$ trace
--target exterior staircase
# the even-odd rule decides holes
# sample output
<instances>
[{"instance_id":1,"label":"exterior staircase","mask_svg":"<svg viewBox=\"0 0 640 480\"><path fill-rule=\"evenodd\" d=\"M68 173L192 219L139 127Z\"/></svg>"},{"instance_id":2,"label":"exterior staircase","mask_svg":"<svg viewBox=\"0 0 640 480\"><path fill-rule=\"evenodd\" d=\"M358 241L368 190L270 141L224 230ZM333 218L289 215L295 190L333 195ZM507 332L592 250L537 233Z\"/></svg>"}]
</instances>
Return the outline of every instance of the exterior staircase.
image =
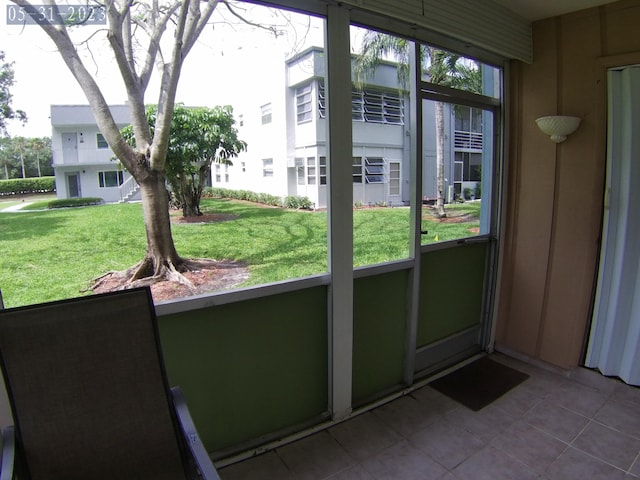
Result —
<instances>
[{"instance_id":1,"label":"exterior staircase","mask_svg":"<svg viewBox=\"0 0 640 480\"><path fill-rule=\"evenodd\" d=\"M120 192L120 197L121 199L119 203L127 203L133 200L136 196L140 189L140 187L137 183L133 177L129 177L119 188Z\"/></svg>"}]
</instances>

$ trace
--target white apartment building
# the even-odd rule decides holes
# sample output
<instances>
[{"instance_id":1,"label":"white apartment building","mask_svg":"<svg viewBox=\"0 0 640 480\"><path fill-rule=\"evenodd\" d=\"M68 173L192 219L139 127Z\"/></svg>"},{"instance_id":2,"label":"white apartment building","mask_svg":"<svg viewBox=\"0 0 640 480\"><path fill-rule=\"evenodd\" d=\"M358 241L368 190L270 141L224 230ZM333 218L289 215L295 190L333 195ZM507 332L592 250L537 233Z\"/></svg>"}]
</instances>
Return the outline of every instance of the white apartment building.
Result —
<instances>
[{"instance_id":1,"label":"white apartment building","mask_svg":"<svg viewBox=\"0 0 640 480\"><path fill-rule=\"evenodd\" d=\"M327 204L327 120L324 49L312 46L288 59L275 53L269 69L264 69L259 80L252 79L250 85L244 85L240 74L233 107L239 138L247 142L247 150L232 160L233 165L212 164L211 186L265 193L283 197L291 195L308 197L315 208L325 208ZM397 64L383 61L362 87L352 87L352 158L339 160L351 162L353 174L353 199L355 205L407 205L410 199L410 114L408 93L398 80ZM58 197L101 197L107 202L127 201L133 197L135 182L120 166L98 129L90 107L85 105L53 105L51 109L53 155ZM445 198L449 201L466 190L475 193L480 181L483 152L483 120L481 110L445 104L444 126L445 132ZM423 104L423 200L428 201L437 198L436 175L435 118L433 102ZM111 108L117 123L123 128L130 122L127 105L116 105Z\"/></svg>"},{"instance_id":2,"label":"white apartment building","mask_svg":"<svg viewBox=\"0 0 640 480\"><path fill-rule=\"evenodd\" d=\"M97 126L91 108L87 105L51 105L51 112L53 165L55 173L57 198L90 197L100 197L106 202L116 202L130 199L126 197L133 188L133 179L120 165ZM127 105L116 105L109 107L118 126L123 128L129 124L129 111Z\"/></svg>"},{"instance_id":3,"label":"white apartment building","mask_svg":"<svg viewBox=\"0 0 640 480\"><path fill-rule=\"evenodd\" d=\"M263 72L258 83L261 88L247 88L244 104L234 109L240 136L249 146L231 165L212 165L212 186L268 193L281 196L294 195L308 197L316 208L325 208L327 201L327 147L325 91L325 68L324 49L312 47ZM403 205L409 202L410 115L408 94L398 79L397 64L383 61L363 86L352 88L352 130L353 156L347 160L353 163L353 203L365 205ZM455 194L462 195L467 188L474 194L480 182L483 143L481 111L474 108L445 105L445 163L446 195L450 202ZM424 105L423 125L424 137L423 156L424 200L436 198L435 141L435 113L431 103Z\"/></svg>"}]
</instances>

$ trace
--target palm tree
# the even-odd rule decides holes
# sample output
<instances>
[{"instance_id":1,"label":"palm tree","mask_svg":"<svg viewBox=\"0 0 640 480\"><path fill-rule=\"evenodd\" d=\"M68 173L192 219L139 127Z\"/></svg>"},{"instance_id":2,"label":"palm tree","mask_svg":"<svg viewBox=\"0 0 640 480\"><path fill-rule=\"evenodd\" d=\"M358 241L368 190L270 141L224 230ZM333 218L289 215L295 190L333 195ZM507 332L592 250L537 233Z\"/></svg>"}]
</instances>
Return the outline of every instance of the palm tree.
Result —
<instances>
[{"instance_id":1,"label":"palm tree","mask_svg":"<svg viewBox=\"0 0 640 480\"><path fill-rule=\"evenodd\" d=\"M473 92L480 93L482 89L482 81L478 63L452 53L429 46L422 45L420 49L420 59L422 76L432 83ZM364 35L359 54L355 61L354 71L356 86L361 88L367 78L372 76L380 62L385 59L391 59L397 63L398 78L401 85L407 85L409 73L409 54L412 43L405 39L374 31L369 30ZM436 101L435 106L436 140L436 184L437 189L436 208L436 215L440 217L446 217L444 206L444 142L445 138L444 123L444 103Z\"/></svg>"}]
</instances>

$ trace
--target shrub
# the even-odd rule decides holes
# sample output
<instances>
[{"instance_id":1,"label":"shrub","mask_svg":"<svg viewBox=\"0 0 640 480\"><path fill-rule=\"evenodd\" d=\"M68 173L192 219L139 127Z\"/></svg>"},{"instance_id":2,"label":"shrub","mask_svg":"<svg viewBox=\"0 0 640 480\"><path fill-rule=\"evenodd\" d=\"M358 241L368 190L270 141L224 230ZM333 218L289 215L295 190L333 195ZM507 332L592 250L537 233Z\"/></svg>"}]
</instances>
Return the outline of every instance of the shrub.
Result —
<instances>
[{"instance_id":1,"label":"shrub","mask_svg":"<svg viewBox=\"0 0 640 480\"><path fill-rule=\"evenodd\" d=\"M55 208L76 207L83 206L96 205L104 203L104 201L102 198L94 197L84 197L80 198L73 198L52 200L47 203L47 208L53 209Z\"/></svg>"},{"instance_id":2,"label":"shrub","mask_svg":"<svg viewBox=\"0 0 640 480\"><path fill-rule=\"evenodd\" d=\"M40 177L0 180L0 195L30 194L39 193L48 193L55 192L55 177L51 176L49 177Z\"/></svg>"},{"instance_id":3,"label":"shrub","mask_svg":"<svg viewBox=\"0 0 640 480\"><path fill-rule=\"evenodd\" d=\"M283 203L285 208L294 209L311 209L312 203L307 197L297 196L286 196Z\"/></svg>"},{"instance_id":4,"label":"shrub","mask_svg":"<svg viewBox=\"0 0 640 480\"><path fill-rule=\"evenodd\" d=\"M266 205L291 209L311 209L312 203L308 197L298 196L288 196L283 199L278 196L266 193L259 193L247 190L236 190L213 187L207 187L203 192L203 197L210 198L227 198L252 202Z\"/></svg>"}]
</instances>

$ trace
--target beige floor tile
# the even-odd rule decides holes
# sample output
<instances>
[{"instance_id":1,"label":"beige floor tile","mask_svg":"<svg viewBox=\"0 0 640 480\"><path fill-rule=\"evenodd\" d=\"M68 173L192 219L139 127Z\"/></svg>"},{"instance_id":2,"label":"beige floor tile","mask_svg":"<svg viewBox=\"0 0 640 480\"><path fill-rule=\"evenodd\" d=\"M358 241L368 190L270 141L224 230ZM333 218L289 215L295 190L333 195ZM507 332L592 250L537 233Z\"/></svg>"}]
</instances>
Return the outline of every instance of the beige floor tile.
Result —
<instances>
[{"instance_id":1,"label":"beige floor tile","mask_svg":"<svg viewBox=\"0 0 640 480\"><path fill-rule=\"evenodd\" d=\"M614 400L619 402L626 403L632 403L636 404L640 406L640 387L628 385L621 381L617 379L615 388L612 396Z\"/></svg>"},{"instance_id":2,"label":"beige floor tile","mask_svg":"<svg viewBox=\"0 0 640 480\"><path fill-rule=\"evenodd\" d=\"M424 408L428 410L433 416L439 418L461 407L461 405L447 396L429 386L426 386L411 393L412 397L422 404Z\"/></svg>"},{"instance_id":3,"label":"beige floor tile","mask_svg":"<svg viewBox=\"0 0 640 480\"><path fill-rule=\"evenodd\" d=\"M634 463L631 468L630 473L631 473L639 477L640 477L640 453L636 458Z\"/></svg>"},{"instance_id":4,"label":"beige floor tile","mask_svg":"<svg viewBox=\"0 0 640 480\"><path fill-rule=\"evenodd\" d=\"M577 438L573 443L573 446L587 453L624 470L629 470L636 458L640 452L640 439L635 438L592 421Z\"/></svg>"},{"instance_id":5,"label":"beige floor tile","mask_svg":"<svg viewBox=\"0 0 640 480\"><path fill-rule=\"evenodd\" d=\"M640 389L586 370L568 378L541 367L503 356L496 360L529 374L530 378L484 409L475 413L428 386L376 409L297 442L221 470L221 480L410 480L414 479L453 480L640 480Z\"/></svg>"},{"instance_id":6,"label":"beige floor tile","mask_svg":"<svg viewBox=\"0 0 640 480\"><path fill-rule=\"evenodd\" d=\"M484 442L477 436L459 427L452 424L444 419L442 419L429 426L411 437L411 443L450 470L454 468L476 453L484 447Z\"/></svg>"},{"instance_id":7,"label":"beige floor tile","mask_svg":"<svg viewBox=\"0 0 640 480\"><path fill-rule=\"evenodd\" d=\"M564 442L569 443L579 434L589 421L589 419L571 411L549 400L546 400L540 403L524 416L524 421Z\"/></svg>"},{"instance_id":8,"label":"beige floor tile","mask_svg":"<svg viewBox=\"0 0 640 480\"><path fill-rule=\"evenodd\" d=\"M547 469L546 476L551 480L620 480L625 479L625 472L603 462L573 448L569 448Z\"/></svg>"},{"instance_id":9,"label":"beige floor tile","mask_svg":"<svg viewBox=\"0 0 640 480\"><path fill-rule=\"evenodd\" d=\"M510 426L517 421L517 417L494 405L490 405L477 412L472 411L466 408L458 409L446 416L446 420L460 427L477 436L483 441L488 443L494 437L502 433Z\"/></svg>"},{"instance_id":10,"label":"beige floor tile","mask_svg":"<svg viewBox=\"0 0 640 480\"><path fill-rule=\"evenodd\" d=\"M594 417L594 420L616 430L623 432L636 438L640 438L640 408L636 404L629 402L620 402L609 399Z\"/></svg>"},{"instance_id":11,"label":"beige floor tile","mask_svg":"<svg viewBox=\"0 0 640 480\"><path fill-rule=\"evenodd\" d=\"M354 460L361 461L376 454L402 440L402 437L396 432L387 426L376 416L372 413L366 413L329 429L329 432Z\"/></svg>"},{"instance_id":12,"label":"beige floor tile","mask_svg":"<svg viewBox=\"0 0 640 480\"><path fill-rule=\"evenodd\" d=\"M354 460L350 458L346 451L332 438L326 430L312 436L278 449L276 452L288 468L294 480L320 480L342 471L355 464Z\"/></svg>"},{"instance_id":13,"label":"beige floor tile","mask_svg":"<svg viewBox=\"0 0 640 480\"><path fill-rule=\"evenodd\" d=\"M408 438L435 421L439 416L434 414L420 402L410 396L405 396L398 399L375 410L374 414L389 427L397 432L404 437Z\"/></svg>"},{"instance_id":14,"label":"beige floor tile","mask_svg":"<svg viewBox=\"0 0 640 480\"><path fill-rule=\"evenodd\" d=\"M329 477L325 480L375 480L375 478L369 473L359 464L357 464L347 469Z\"/></svg>"},{"instance_id":15,"label":"beige floor tile","mask_svg":"<svg viewBox=\"0 0 640 480\"><path fill-rule=\"evenodd\" d=\"M273 479L294 480L283 461L278 456L274 451L264 454L224 468L219 470L221 480L254 480Z\"/></svg>"},{"instance_id":16,"label":"beige floor tile","mask_svg":"<svg viewBox=\"0 0 640 480\"><path fill-rule=\"evenodd\" d=\"M468 459L452 471L456 479L463 480L531 480L536 479L540 476L529 467L520 462L494 447L489 446Z\"/></svg>"},{"instance_id":17,"label":"beige floor tile","mask_svg":"<svg viewBox=\"0 0 640 480\"><path fill-rule=\"evenodd\" d=\"M368 459L362 463L363 467L377 480L400 480L437 479L443 476L447 473L446 469L406 441L404 441L393 446L376 456Z\"/></svg>"},{"instance_id":18,"label":"beige floor tile","mask_svg":"<svg viewBox=\"0 0 640 480\"><path fill-rule=\"evenodd\" d=\"M550 400L567 409L584 416L591 418L601 409L607 400L610 394L605 393L590 387L584 386L575 382L569 382L558 389L547 397Z\"/></svg>"},{"instance_id":19,"label":"beige floor tile","mask_svg":"<svg viewBox=\"0 0 640 480\"><path fill-rule=\"evenodd\" d=\"M545 398L546 394L541 394L539 389L537 389L526 381L509 392L508 392L493 403L496 406L517 417L520 417L524 415L532 409Z\"/></svg>"},{"instance_id":20,"label":"beige floor tile","mask_svg":"<svg viewBox=\"0 0 640 480\"><path fill-rule=\"evenodd\" d=\"M492 440L491 445L497 448L522 462L541 474L545 471L548 466L552 463L568 448L567 444L522 421L514 424L505 432Z\"/></svg>"}]
</instances>

